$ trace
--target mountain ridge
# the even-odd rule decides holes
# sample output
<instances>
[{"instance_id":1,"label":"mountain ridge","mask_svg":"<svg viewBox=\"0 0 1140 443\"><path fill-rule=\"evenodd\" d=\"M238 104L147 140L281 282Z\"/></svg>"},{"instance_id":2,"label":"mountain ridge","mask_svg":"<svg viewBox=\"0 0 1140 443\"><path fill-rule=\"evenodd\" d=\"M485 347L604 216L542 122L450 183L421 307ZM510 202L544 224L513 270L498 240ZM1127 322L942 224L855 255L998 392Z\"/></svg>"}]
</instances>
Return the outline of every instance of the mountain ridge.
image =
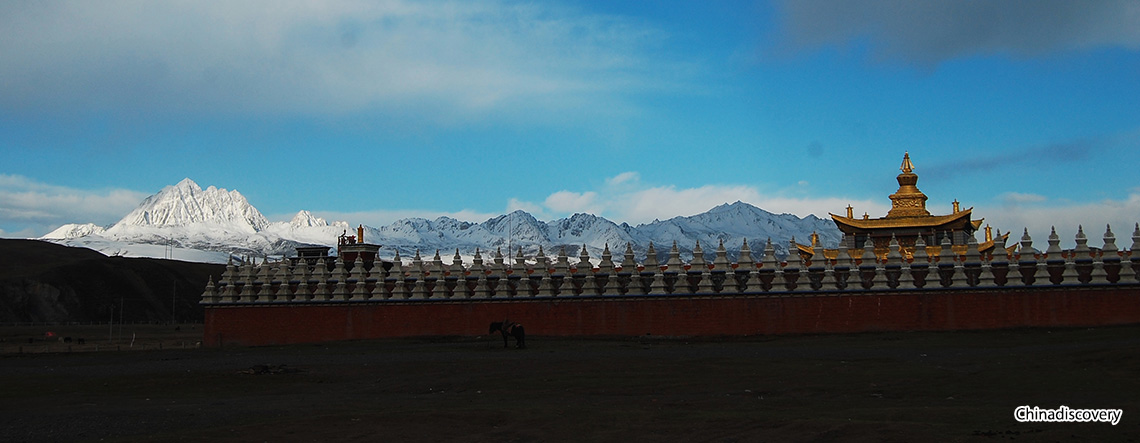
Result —
<instances>
[{"instance_id":1,"label":"mountain ridge","mask_svg":"<svg viewBox=\"0 0 1140 443\"><path fill-rule=\"evenodd\" d=\"M382 245L381 255L387 258L398 252L403 257L458 249L463 257L472 257L477 250L490 256L495 251L514 257L520 247L526 257L533 257L541 246L549 256L564 248L571 256L578 256L583 245L590 256L596 259L607 245L613 250L624 250L626 242L631 244L636 256L642 258L652 242L661 260L675 240L682 255L690 257L698 241L709 259L722 241L733 260L746 238L755 251L770 239L780 256L786 255L792 237L805 244L815 232L825 245L834 246L841 237L833 222L810 215L775 214L749 204L739 201L718 205L703 213L640 224L617 223L595 214L577 213L565 218L543 222L521 209L476 223L443 216L430 220L422 217L405 218L381 227L364 226L366 242ZM155 256L159 246L167 256L193 252L196 261L225 262L231 255L270 256L291 255L297 246L316 245L334 246L341 233L355 234L355 229L344 220L330 223L306 210L299 211L290 221L270 222L237 191L210 187L204 190L188 178L149 197L117 223L105 229L91 224L64 225L40 239L69 245L90 247L110 255Z\"/></svg>"}]
</instances>

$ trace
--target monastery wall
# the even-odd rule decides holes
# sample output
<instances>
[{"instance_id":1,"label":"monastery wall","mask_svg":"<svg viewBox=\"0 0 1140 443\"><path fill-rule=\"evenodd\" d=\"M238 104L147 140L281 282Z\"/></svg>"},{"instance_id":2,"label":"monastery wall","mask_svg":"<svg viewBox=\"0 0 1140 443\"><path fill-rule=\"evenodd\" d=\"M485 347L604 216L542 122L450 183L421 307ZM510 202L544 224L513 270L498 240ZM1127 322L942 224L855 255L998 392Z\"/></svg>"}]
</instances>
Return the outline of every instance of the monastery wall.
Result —
<instances>
[{"instance_id":1,"label":"monastery wall","mask_svg":"<svg viewBox=\"0 0 1140 443\"><path fill-rule=\"evenodd\" d=\"M694 296L578 297L571 299L521 299L474 302L443 301L252 306L222 305L207 307L204 338L206 346L290 344L391 337L436 336L474 336L486 334L489 322L507 319L524 324L530 336L736 336L813 333L843 333L877 331L958 330L1034 327L1096 326L1140 323L1140 286L1123 287L1051 288L907 291L876 292L802 296Z\"/></svg>"},{"instance_id":2,"label":"monastery wall","mask_svg":"<svg viewBox=\"0 0 1140 443\"><path fill-rule=\"evenodd\" d=\"M1009 255L1002 239L992 254L979 254L974 237L967 237L966 254L956 255L948 246L940 256L903 258L896 241L885 258L876 256L869 242L857 259L841 244L836 259L805 260L797 254L781 264L768 244L760 261L753 261L746 243L737 263L729 263L722 244L710 264L699 250L690 263L682 263L674 247L666 264L656 264L652 254L638 265L628 251L621 264L614 264L607 248L598 266L571 266L563 253L552 261L541 256L507 265L498 253L488 265L479 256L471 266L414 259L410 267L398 262L391 270L363 261L308 264L304 261L230 266L216 284L212 280L202 295L206 318L204 342L207 346L278 344L409 336L483 335L490 322L508 319L524 324L531 336L637 335L688 336L858 332L869 331L986 329L1016 327L1092 326L1140 323L1140 282L1133 267L1133 253L1117 249L1111 230L1105 232L1103 248L1091 249L1082 230L1078 231L1076 249L1062 251L1056 233L1050 234L1048 250L1037 253L1027 233L1022 237L1020 254ZM1138 225L1132 250L1140 246L1140 229ZM592 263L584 254L578 263Z\"/></svg>"}]
</instances>

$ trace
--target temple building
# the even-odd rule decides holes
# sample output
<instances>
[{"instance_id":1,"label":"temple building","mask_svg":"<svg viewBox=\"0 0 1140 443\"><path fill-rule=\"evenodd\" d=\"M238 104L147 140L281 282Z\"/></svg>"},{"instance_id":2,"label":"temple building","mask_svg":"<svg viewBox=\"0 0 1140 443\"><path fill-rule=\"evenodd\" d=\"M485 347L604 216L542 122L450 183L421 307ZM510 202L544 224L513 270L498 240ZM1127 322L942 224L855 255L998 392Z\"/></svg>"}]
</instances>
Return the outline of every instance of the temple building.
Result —
<instances>
[{"instance_id":1,"label":"temple building","mask_svg":"<svg viewBox=\"0 0 1140 443\"><path fill-rule=\"evenodd\" d=\"M972 219L972 208L962 210L958 201L954 200L952 213L944 215L934 215L926 208L927 196L917 188L918 175L914 173L915 168L908 153L904 153L900 174L896 178L899 186L898 191L889 196L892 202L892 207L884 218L870 218L866 212L861 218L856 218L850 205L846 208L846 215L829 214L845 237L848 249L863 249L867 241L873 242L875 254L881 258L886 257L891 239L895 238L900 246L900 251L908 259L912 257L920 235L928 255L935 256L940 254L944 238L948 238L954 252L959 255L965 254L968 240L982 225L984 219ZM985 226L985 241L979 243L979 251L984 254L991 251L995 245L990 227ZM814 237L812 244L799 247L801 254L808 256L821 247ZM832 259L837 255L837 251L827 250L823 254Z\"/></svg>"}]
</instances>

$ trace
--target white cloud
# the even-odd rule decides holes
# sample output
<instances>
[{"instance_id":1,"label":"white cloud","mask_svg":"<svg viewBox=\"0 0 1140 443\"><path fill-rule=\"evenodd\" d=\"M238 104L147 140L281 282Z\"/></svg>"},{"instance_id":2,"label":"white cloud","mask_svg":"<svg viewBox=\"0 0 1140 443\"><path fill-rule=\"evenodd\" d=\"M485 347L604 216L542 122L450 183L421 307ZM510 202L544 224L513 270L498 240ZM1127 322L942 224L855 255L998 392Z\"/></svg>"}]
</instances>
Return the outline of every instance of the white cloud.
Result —
<instances>
[{"instance_id":1,"label":"white cloud","mask_svg":"<svg viewBox=\"0 0 1140 443\"><path fill-rule=\"evenodd\" d=\"M999 196L998 199L1008 205L1015 205L1021 203L1031 203L1042 202L1048 199L1044 196L1030 193L1008 192Z\"/></svg>"},{"instance_id":2,"label":"white cloud","mask_svg":"<svg viewBox=\"0 0 1140 443\"><path fill-rule=\"evenodd\" d=\"M0 91L0 108L77 112L113 109L141 112L200 112L212 115L238 113L340 113L376 109L448 119L471 118L506 112L513 116L551 115L549 111L623 109L622 95L675 85L667 73L681 71L647 54L666 39L659 31L616 17L589 14L549 4L450 1L432 2L330 0L326 1L155 2L142 0L99 1L7 2L0 5L0 77L6 80Z\"/></svg>"},{"instance_id":3,"label":"white cloud","mask_svg":"<svg viewBox=\"0 0 1140 443\"><path fill-rule=\"evenodd\" d=\"M640 174L637 172L631 171L629 172L624 172L615 176L606 179L606 184L609 186L632 185L638 183L640 180Z\"/></svg>"},{"instance_id":4,"label":"white cloud","mask_svg":"<svg viewBox=\"0 0 1140 443\"><path fill-rule=\"evenodd\" d=\"M1030 2L1000 1L947 1L859 0L838 2L823 0L789 0L781 2L787 43L793 47L811 48L829 45L848 45L867 39L872 54L878 58L929 66L951 59L978 54L1006 54L1018 57L1033 57L1058 51L1085 50L1101 47L1122 47L1134 50L1140 49L1140 3L1128 0L1110 0L1083 2L1060 0L1041 0Z\"/></svg>"},{"instance_id":5,"label":"white cloud","mask_svg":"<svg viewBox=\"0 0 1140 443\"><path fill-rule=\"evenodd\" d=\"M579 193L563 190L550 195L545 199L544 204L546 207L555 212L580 212L595 213L602 209L598 205L596 201L598 194L592 191Z\"/></svg>"},{"instance_id":6,"label":"white cloud","mask_svg":"<svg viewBox=\"0 0 1140 443\"><path fill-rule=\"evenodd\" d=\"M1004 232L1012 232L1010 244L1021 237L1022 232L1027 228L1034 241L1034 247L1043 248L1051 228L1055 227L1064 247L1071 247L1076 244L1074 239L1079 227L1083 227L1091 246L1096 247L1103 245L1103 234L1107 226L1112 226L1119 247L1126 248L1132 244L1131 235L1136 222L1140 222L1140 191L1134 191L1125 198L1117 200L1109 199L1093 202L1051 201L1044 197L1012 202L999 197L997 206L977 207L973 213L986 218L987 223Z\"/></svg>"},{"instance_id":7,"label":"white cloud","mask_svg":"<svg viewBox=\"0 0 1140 443\"><path fill-rule=\"evenodd\" d=\"M585 212L607 217L618 223L625 222L632 224L648 223L656 219L666 219L678 216L686 216L704 212L720 204L742 201L775 213L790 213L801 217L810 214L826 219L828 211L843 214L847 205L851 204L861 211L867 211L874 217L884 216L890 204L860 200L845 199L836 197L817 198L805 197L789 197L780 192L763 192L755 186L729 184L682 188L671 185L661 186L645 186L640 183L640 175L636 172L625 172L605 180L606 185L602 189L579 192L564 190L552 194L539 204L512 199L511 206L521 208L535 208L535 211L527 210L538 217L543 213L548 218L567 216L575 212Z\"/></svg>"},{"instance_id":8,"label":"white cloud","mask_svg":"<svg viewBox=\"0 0 1140 443\"><path fill-rule=\"evenodd\" d=\"M23 176L0 174L0 224L18 229L5 235L28 234L33 237L44 234L65 223L92 223L103 225L114 223L137 206L149 194L123 189L83 190L42 183Z\"/></svg>"}]
</instances>

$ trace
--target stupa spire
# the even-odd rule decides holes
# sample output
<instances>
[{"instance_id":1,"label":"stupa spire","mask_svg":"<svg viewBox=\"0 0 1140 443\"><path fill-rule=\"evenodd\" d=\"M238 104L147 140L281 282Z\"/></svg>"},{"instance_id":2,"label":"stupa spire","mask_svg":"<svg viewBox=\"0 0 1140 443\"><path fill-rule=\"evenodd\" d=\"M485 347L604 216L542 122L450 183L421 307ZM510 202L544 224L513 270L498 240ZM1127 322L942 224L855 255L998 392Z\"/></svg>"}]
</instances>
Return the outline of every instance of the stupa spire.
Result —
<instances>
[{"instance_id":1,"label":"stupa spire","mask_svg":"<svg viewBox=\"0 0 1140 443\"><path fill-rule=\"evenodd\" d=\"M913 173L914 167L907 151L904 156L900 169L902 171L897 177L899 188L895 194L889 195L892 202L892 209L888 212L887 217L900 217L931 216L925 205L927 198L916 186L918 176Z\"/></svg>"},{"instance_id":2,"label":"stupa spire","mask_svg":"<svg viewBox=\"0 0 1140 443\"><path fill-rule=\"evenodd\" d=\"M914 166L909 157L909 152L904 150L904 158L900 170L904 173L913 173Z\"/></svg>"}]
</instances>

